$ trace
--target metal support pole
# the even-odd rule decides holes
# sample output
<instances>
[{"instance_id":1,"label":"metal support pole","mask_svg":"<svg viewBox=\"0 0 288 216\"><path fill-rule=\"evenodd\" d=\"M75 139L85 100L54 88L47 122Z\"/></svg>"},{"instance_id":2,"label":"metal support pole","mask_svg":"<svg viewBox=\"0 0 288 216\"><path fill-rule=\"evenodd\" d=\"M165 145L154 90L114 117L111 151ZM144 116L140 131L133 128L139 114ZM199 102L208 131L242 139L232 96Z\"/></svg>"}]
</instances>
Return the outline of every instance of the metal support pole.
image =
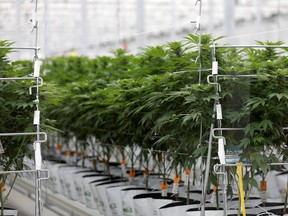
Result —
<instances>
[{"instance_id":1,"label":"metal support pole","mask_svg":"<svg viewBox=\"0 0 288 216\"><path fill-rule=\"evenodd\" d=\"M212 146L213 138L212 134L214 126L214 120L216 111L215 108L216 104L215 102L214 107L212 119L212 122L210 128L210 132L208 146L207 161L206 161L204 181L202 194L201 207L201 216L205 216L205 206L207 191L208 187L208 183L210 168L210 163L212 150Z\"/></svg>"},{"instance_id":2,"label":"metal support pole","mask_svg":"<svg viewBox=\"0 0 288 216\"><path fill-rule=\"evenodd\" d=\"M234 16L235 10L235 0L224 0L224 15L225 13L224 21L224 31L226 35L230 36L234 34L235 30L235 14Z\"/></svg>"},{"instance_id":3,"label":"metal support pole","mask_svg":"<svg viewBox=\"0 0 288 216\"><path fill-rule=\"evenodd\" d=\"M145 34L144 36L145 28L145 0L137 0L136 3L136 21L137 37L136 42L137 40L137 48L140 48L145 46Z\"/></svg>"},{"instance_id":4,"label":"metal support pole","mask_svg":"<svg viewBox=\"0 0 288 216\"><path fill-rule=\"evenodd\" d=\"M89 40L88 35L88 27L87 10L87 0L81 0L81 42L82 40L80 52L83 55L87 55L87 51Z\"/></svg>"}]
</instances>

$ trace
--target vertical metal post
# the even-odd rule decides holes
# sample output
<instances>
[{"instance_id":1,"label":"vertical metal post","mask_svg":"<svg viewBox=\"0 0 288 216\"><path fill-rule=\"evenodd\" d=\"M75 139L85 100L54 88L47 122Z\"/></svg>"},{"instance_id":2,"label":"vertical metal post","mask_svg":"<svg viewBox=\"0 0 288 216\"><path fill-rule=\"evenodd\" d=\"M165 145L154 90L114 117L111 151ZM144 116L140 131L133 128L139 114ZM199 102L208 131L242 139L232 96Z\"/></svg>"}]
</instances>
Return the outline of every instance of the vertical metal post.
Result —
<instances>
[{"instance_id":1,"label":"vertical metal post","mask_svg":"<svg viewBox=\"0 0 288 216\"><path fill-rule=\"evenodd\" d=\"M215 111L215 107L216 103L215 102L214 107L212 121L210 128L210 133L209 137L208 148L207 159L205 167L206 168L205 171L204 181L202 194L201 207L201 216L205 216L205 206L207 191L208 187L208 183L210 168L210 164L212 149L213 135L212 137L214 126Z\"/></svg>"},{"instance_id":2,"label":"vertical metal post","mask_svg":"<svg viewBox=\"0 0 288 216\"><path fill-rule=\"evenodd\" d=\"M145 34L144 36L145 28L145 0L137 0L136 3L136 22L137 36L138 34L136 42L138 48L146 46L145 45Z\"/></svg>"},{"instance_id":3,"label":"vertical metal post","mask_svg":"<svg viewBox=\"0 0 288 216\"><path fill-rule=\"evenodd\" d=\"M224 30L225 34L230 36L234 34L235 30L235 0L224 0Z\"/></svg>"},{"instance_id":4,"label":"vertical metal post","mask_svg":"<svg viewBox=\"0 0 288 216\"><path fill-rule=\"evenodd\" d=\"M261 10L262 12L261 6L262 8L262 0L256 0L255 4L256 20L256 26L257 32L259 31L261 26L262 20L262 14Z\"/></svg>"},{"instance_id":5,"label":"vertical metal post","mask_svg":"<svg viewBox=\"0 0 288 216\"><path fill-rule=\"evenodd\" d=\"M88 32L88 27L87 10L87 0L81 0L81 41L82 41L80 50L80 54L85 55L87 55L88 45L89 41Z\"/></svg>"},{"instance_id":6,"label":"vertical metal post","mask_svg":"<svg viewBox=\"0 0 288 216\"><path fill-rule=\"evenodd\" d=\"M208 25L207 29L208 27L208 32L213 32L214 26L214 21L213 23L214 18L213 13L214 15L214 9L213 11L214 5L214 1L212 0L208 0Z\"/></svg>"},{"instance_id":7,"label":"vertical metal post","mask_svg":"<svg viewBox=\"0 0 288 216\"><path fill-rule=\"evenodd\" d=\"M49 0L45 0L44 3L44 11L43 16L44 14L43 18L44 26L44 46L43 44L44 59L49 56Z\"/></svg>"},{"instance_id":8,"label":"vertical metal post","mask_svg":"<svg viewBox=\"0 0 288 216\"><path fill-rule=\"evenodd\" d=\"M15 2L15 7L16 11L15 15L16 15L15 19L16 23L16 26L18 29L21 24L21 8L20 1L18 0L14 0ZM15 41L17 41L18 43L20 42L22 37L21 38L21 34L15 34L15 38L16 36ZM17 58L20 59L20 54L21 56L20 52L17 52Z\"/></svg>"},{"instance_id":9,"label":"vertical metal post","mask_svg":"<svg viewBox=\"0 0 288 216\"><path fill-rule=\"evenodd\" d=\"M117 49L121 47L121 33L120 35L121 27L121 4L120 0L117 0L116 3L116 35L115 48Z\"/></svg>"},{"instance_id":10,"label":"vertical metal post","mask_svg":"<svg viewBox=\"0 0 288 216\"><path fill-rule=\"evenodd\" d=\"M174 30L177 29L173 26L175 26L176 15L177 11L177 6L175 2L175 0L170 0L170 15L171 19L170 24L171 22L171 28L169 29L170 31L170 39L171 41L175 40L176 35L176 31Z\"/></svg>"},{"instance_id":11,"label":"vertical metal post","mask_svg":"<svg viewBox=\"0 0 288 216\"><path fill-rule=\"evenodd\" d=\"M41 163L40 165L37 163L41 162L38 157L41 157L41 153L40 134L40 120L37 121L33 123L36 125L36 140L34 144L35 158L35 167L36 171L35 176L35 216L40 216L42 215L41 210L41 183L40 179L41 177L41 173L40 168L41 170ZM35 33L35 48L36 46L34 57L34 61L38 61L39 57L38 51L38 37L39 31L38 26L38 18L37 14L38 10L38 0L35 0L35 8L33 12L34 14L34 20L32 20L33 25L33 30ZM36 112L39 112L39 88L40 78L37 74L36 81L36 86L35 84L36 89L36 93L34 102L36 107ZM38 118L36 119L40 119L40 112ZM34 122L35 120L35 112L34 114ZM40 151L40 156L39 154Z\"/></svg>"},{"instance_id":12,"label":"vertical metal post","mask_svg":"<svg viewBox=\"0 0 288 216\"><path fill-rule=\"evenodd\" d=\"M222 166L221 171L223 173L222 178L223 178L222 181L222 189L223 205L223 216L227 216L227 192L228 180L228 176L227 172L226 167Z\"/></svg>"}]
</instances>

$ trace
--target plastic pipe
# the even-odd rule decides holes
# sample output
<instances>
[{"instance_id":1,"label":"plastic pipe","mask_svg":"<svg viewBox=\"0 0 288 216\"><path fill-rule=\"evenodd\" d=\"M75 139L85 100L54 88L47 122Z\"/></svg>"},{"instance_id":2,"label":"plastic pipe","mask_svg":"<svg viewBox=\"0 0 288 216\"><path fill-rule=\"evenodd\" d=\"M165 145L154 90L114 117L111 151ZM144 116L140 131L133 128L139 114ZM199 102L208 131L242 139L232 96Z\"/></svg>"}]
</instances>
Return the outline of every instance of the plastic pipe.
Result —
<instances>
[{"instance_id":1,"label":"plastic pipe","mask_svg":"<svg viewBox=\"0 0 288 216\"><path fill-rule=\"evenodd\" d=\"M239 189L240 197L241 205L242 215L245 216L246 216L245 202L244 199L243 185L242 172L242 166L240 165L241 166L237 166L237 170L239 181ZM242 164L241 161L240 163L236 163L238 164Z\"/></svg>"}]
</instances>

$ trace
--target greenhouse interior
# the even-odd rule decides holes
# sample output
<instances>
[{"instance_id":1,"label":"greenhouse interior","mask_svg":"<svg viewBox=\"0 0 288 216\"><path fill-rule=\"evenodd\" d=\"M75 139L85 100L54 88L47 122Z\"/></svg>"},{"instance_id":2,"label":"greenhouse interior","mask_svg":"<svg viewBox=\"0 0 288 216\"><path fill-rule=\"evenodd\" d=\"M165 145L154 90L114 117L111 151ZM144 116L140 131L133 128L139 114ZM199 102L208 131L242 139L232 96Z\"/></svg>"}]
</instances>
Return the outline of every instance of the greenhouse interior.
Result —
<instances>
[{"instance_id":1,"label":"greenhouse interior","mask_svg":"<svg viewBox=\"0 0 288 216\"><path fill-rule=\"evenodd\" d=\"M0 7L0 101L1 105L0 138L0 178L1 182L0 205L1 216L225 216L259 216L288 215L288 22L288 0L68 0L1 0Z\"/></svg>"}]
</instances>

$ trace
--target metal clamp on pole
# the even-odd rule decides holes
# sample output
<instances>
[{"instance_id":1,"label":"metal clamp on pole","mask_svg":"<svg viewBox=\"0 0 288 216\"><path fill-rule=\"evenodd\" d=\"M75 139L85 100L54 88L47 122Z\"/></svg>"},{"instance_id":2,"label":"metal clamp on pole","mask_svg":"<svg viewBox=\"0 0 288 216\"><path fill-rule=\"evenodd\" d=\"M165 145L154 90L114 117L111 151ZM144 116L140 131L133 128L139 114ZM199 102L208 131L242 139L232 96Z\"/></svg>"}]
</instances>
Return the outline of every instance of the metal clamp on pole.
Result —
<instances>
[{"instance_id":1,"label":"metal clamp on pole","mask_svg":"<svg viewBox=\"0 0 288 216\"><path fill-rule=\"evenodd\" d=\"M40 81L38 85L34 85L29 87L29 94L32 95L32 88L36 88L44 86L43 85L43 79L41 77L37 77L36 78L40 80L38 81Z\"/></svg>"},{"instance_id":2,"label":"metal clamp on pole","mask_svg":"<svg viewBox=\"0 0 288 216\"><path fill-rule=\"evenodd\" d=\"M226 165L222 164L215 164L213 167L213 172L218 175L222 175L226 174L226 172L220 171L219 172L219 168L221 170L225 170L222 168Z\"/></svg>"},{"instance_id":3,"label":"metal clamp on pole","mask_svg":"<svg viewBox=\"0 0 288 216\"><path fill-rule=\"evenodd\" d=\"M218 82L214 82L210 81L211 76L213 78L217 77L215 78L217 78L218 75L208 75L207 78L207 83L211 85L215 85L217 87L217 91L220 92L221 92L221 86Z\"/></svg>"}]
</instances>

